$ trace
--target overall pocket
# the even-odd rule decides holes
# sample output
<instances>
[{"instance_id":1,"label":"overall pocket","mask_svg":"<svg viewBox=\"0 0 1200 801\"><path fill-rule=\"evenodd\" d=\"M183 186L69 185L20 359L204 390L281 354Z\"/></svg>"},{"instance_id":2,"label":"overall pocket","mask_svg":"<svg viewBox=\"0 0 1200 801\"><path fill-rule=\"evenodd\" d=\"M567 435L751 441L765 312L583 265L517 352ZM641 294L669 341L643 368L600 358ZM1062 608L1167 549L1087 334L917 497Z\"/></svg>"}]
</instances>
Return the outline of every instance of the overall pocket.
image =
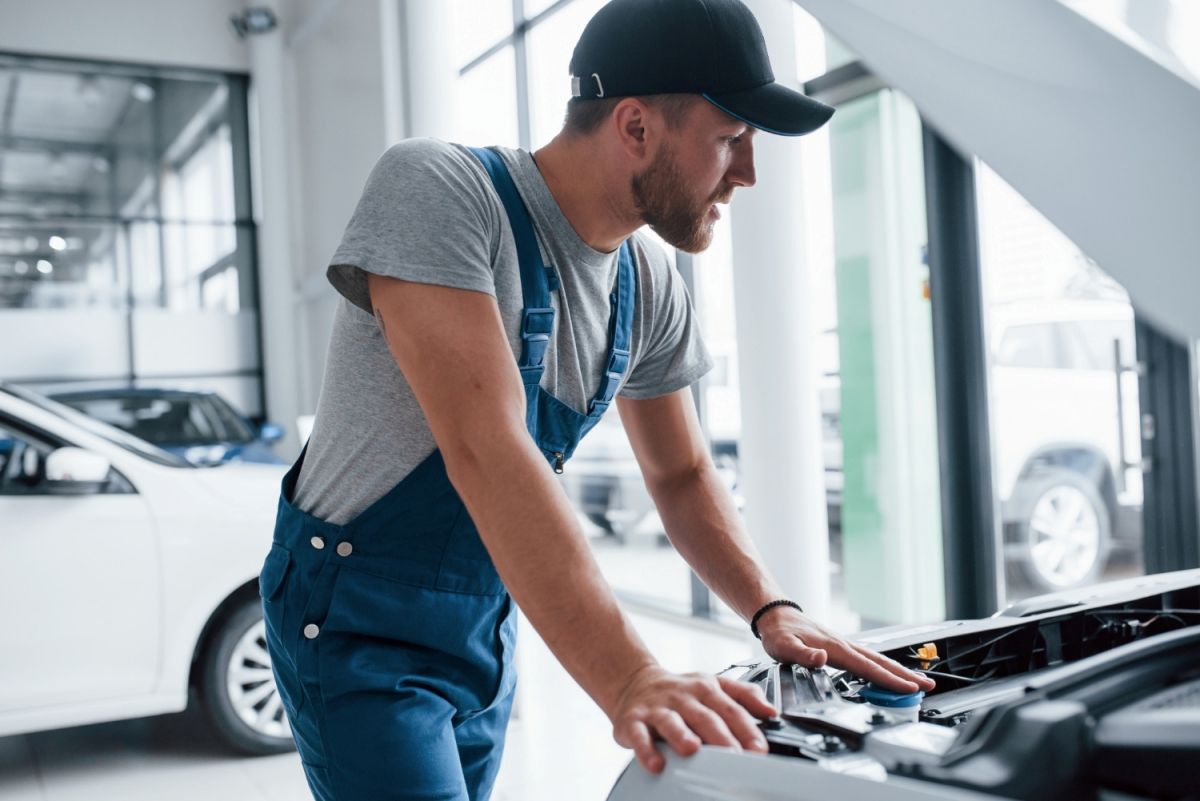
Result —
<instances>
[{"instance_id":1,"label":"overall pocket","mask_svg":"<svg viewBox=\"0 0 1200 801\"><path fill-rule=\"evenodd\" d=\"M291 557L289 552L282 546L276 543L271 546L259 576L259 595L267 603L273 603L277 601L285 578L291 564Z\"/></svg>"}]
</instances>

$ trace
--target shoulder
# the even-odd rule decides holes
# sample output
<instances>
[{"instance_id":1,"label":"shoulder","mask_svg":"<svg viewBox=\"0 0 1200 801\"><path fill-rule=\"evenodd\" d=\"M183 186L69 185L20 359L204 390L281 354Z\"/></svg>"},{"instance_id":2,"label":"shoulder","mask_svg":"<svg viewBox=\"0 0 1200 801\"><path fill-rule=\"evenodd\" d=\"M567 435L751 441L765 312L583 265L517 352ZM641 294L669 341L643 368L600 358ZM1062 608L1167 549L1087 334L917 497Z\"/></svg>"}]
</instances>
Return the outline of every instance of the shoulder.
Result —
<instances>
[{"instance_id":1,"label":"shoulder","mask_svg":"<svg viewBox=\"0 0 1200 801\"><path fill-rule=\"evenodd\" d=\"M682 286L682 279L675 267L674 259L657 239L640 229L632 234L629 241L638 265L639 291L653 306L658 306L667 301L674 294L676 284Z\"/></svg>"},{"instance_id":2,"label":"shoulder","mask_svg":"<svg viewBox=\"0 0 1200 801\"><path fill-rule=\"evenodd\" d=\"M364 192L364 203L376 213L403 219L412 216L440 219L452 229L457 224L468 223L482 231L495 231L499 218L499 201L482 166L466 147L430 138L416 138L402 141L391 146L380 156L369 177Z\"/></svg>"},{"instance_id":3,"label":"shoulder","mask_svg":"<svg viewBox=\"0 0 1200 801\"><path fill-rule=\"evenodd\" d=\"M486 174L477 159L463 146L431 138L415 138L402 141L391 146L381 155L372 173L372 178L390 178L410 181L441 181L450 183L464 181L480 188L485 186Z\"/></svg>"}]
</instances>

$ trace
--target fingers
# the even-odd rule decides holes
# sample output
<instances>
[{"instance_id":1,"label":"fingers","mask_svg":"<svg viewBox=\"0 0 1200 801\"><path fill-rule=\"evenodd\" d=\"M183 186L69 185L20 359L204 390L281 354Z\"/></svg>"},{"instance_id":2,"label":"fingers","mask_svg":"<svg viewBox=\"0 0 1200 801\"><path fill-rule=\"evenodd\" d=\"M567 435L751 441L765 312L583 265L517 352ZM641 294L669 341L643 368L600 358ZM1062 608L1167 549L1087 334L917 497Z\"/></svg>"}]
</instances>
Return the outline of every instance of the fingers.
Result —
<instances>
[{"instance_id":1,"label":"fingers","mask_svg":"<svg viewBox=\"0 0 1200 801\"><path fill-rule=\"evenodd\" d=\"M768 745L751 713L764 717L776 714L775 708L767 702L758 688L728 679L723 681L710 676L674 676L642 697L640 702L629 705L614 725L614 737L620 745L633 749L639 762L648 772L659 773L665 765L665 760L654 746L653 739L656 735L665 741L672 750L684 757L692 755L704 744L765 753Z\"/></svg>"},{"instance_id":2,"label":"fingers","mask_svg":"<svg viewBox=\"0 0 1200 801\"><path fill-rule=\"evenodd\" d=\"M869 659L902 679L916 683L921 690L930 691L936 687L935 681L930 677L905 667L891 658L858 644L851 644L851 647L861 655Z\"/></svg>"},{"instance_id":3,"label":"fingers","mask_svg":"<svg viewBox=\"0 0 1200 801\"><path fill-rule=\"evenodd\" d=\"M672 709L660 708L650 714L648 721L653 728L667 743L673 750L681 756L690 756L699 750L702 743L701 739L688 726L679 713Z\"/></svg>"},{"instance_id":4,"label":"fingers","mask_svg":"<svg viewBox=\"0 0 1200 801\"><path fill-rule=\"evenodd\" d=\"M838 667L849 671L857 676L886 689L896 692L911 693L920 689L917 682L897 673L873 660L863 653L864 649L846 643L836 649L836 663ZM904 674L912 673L897 664L895 665Z\"/></svg>"},{"instance_id":5,"label":"fingers","mask_svg":"<svg viewBox=\"0 0 1200 801\"><path fill-rule=\"evenodd\" d=\"M773 658L782 663L794 664L809 668L821 668L827 663L829 655L827 650L809 646L798 636L794 635L775 643L768 650L768 654Z\"/></svg>"},{"instance_id":6,"label":"fingers","mask_svg":"<svg viewBox=\"0 0 1200 801\"><path fill-rule=\"evenodd\" d=\"M732 741L731 746L741 749L763 753L767 752L767 743L758 727L755 719L741 702L727 693L723 683L705 702L709 708L708 714L720 721L722 731L727 734ZM724 744L717 741L705 738L705 742L716 744ZM773 713L775 709L764 701L763 704Z\"/></svg>"},{"instance_id":7,"label":"fingers","mask_svg":"<svg viewBox=\"0 0 1200 801\"><path fill-rule=\"evenodd\" d=\"M650 731L647 725L639 720L633 720L617 731L615 737L618 744L633 750L638 761L647 772L657 774L663 770L665 761L654 745Z\"/></svg>"},{"instance_id":8,"label":"fingers","mask_svg":"<svg viewBox=\"0 0 1200 801\"><path fill-rule=\"evenodd\" d=\"M731 731L729 723L713 709L695 700L682 703L680 713L685 723L705 744L725 747L740 751L743 746Z\"/></svg>"},{"instance_id":9,"label":"fingers","mask_svg":"<svg viewBox=\"0 0 1200 801\"><path fill-rule=\"evenodd\" d=\"M779 711L774 705L767 701L761 688L757 685L739 681L729 677L719 677L718 681L724 692L753 715L760 718L765 718L777 715Z\"/></svg>"}]
</instances>

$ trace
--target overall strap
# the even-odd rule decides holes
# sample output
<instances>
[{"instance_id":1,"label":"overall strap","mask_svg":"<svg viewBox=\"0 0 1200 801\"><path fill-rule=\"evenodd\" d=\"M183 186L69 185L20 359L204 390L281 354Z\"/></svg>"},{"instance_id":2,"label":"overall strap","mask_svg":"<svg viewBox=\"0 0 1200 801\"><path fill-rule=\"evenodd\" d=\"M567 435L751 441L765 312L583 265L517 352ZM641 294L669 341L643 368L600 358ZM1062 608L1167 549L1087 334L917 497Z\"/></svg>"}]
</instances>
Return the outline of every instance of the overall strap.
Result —
<instances>
[{"instance_id":1,"label":"overall strap","mask_svg":"<svg viewBox=\"0 0 1200 801\"><path fill-rule=\"evenodd\" d=\"M610 344L606 366L597 392L589 406L589 415L603 414L612 401L622 378L629 368L633 318L637 292L637 272L632 250L631 240L627 239L620 248L616 289L610 296L612 311L610 318L609 335Z\"/></svg>"},{"instance_id":2,"label":"overall strap","mask_svg":"<svg viewBox=\"0 0 1200 801\"><path fill-rule=\"evenodd\" d=\"M539 385L544 369L544 360L553 330L555 314L550 302L550 272L543 262L535 233L526 208L501 157L495 151L485 148L468 148L487 171L507 214L516 245L521 279L523 303L521 330L523 348L518 364L525 387Z\"/></svg>"}]
</instances>

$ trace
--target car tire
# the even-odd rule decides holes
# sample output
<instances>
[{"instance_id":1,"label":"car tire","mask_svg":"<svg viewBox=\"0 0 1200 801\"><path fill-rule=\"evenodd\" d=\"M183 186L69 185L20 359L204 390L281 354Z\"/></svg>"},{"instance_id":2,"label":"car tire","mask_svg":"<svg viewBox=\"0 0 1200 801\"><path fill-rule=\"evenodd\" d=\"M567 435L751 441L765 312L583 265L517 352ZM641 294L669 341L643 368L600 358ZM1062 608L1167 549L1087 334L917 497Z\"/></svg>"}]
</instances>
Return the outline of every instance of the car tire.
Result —
<instances>
[{"instance_id":1,"label":"car tire","mask_svg":"<svg viewBox=\"0 0 1200 801\"><path fill-rule=\"evenodd\" d=\"M263 755L281 753L294 749L294 744L275 681L266 649L263 613L260 600L256 596L240 604L216 624L203 655L199 680L199 691L206 714L219 738L236 752L248 755Z\"/></svg>"},{"instance_id":2,"label":"car tire","mask_svg":"<svg viewBox=\"0 0 1200 801\"><path fill-rule=\"evenodd\" d=\"M1025 495L1030 499L1027 512L1018 525L1019 558L1016 567L1031 586L1044 591L1055 591L1092 583L1099 578L1107 559L1111 540L1111 513L1094 482L1077 472L1063 468L1051 468L1031 474L1026 480Z\"/></svg>"}]
</instances>

